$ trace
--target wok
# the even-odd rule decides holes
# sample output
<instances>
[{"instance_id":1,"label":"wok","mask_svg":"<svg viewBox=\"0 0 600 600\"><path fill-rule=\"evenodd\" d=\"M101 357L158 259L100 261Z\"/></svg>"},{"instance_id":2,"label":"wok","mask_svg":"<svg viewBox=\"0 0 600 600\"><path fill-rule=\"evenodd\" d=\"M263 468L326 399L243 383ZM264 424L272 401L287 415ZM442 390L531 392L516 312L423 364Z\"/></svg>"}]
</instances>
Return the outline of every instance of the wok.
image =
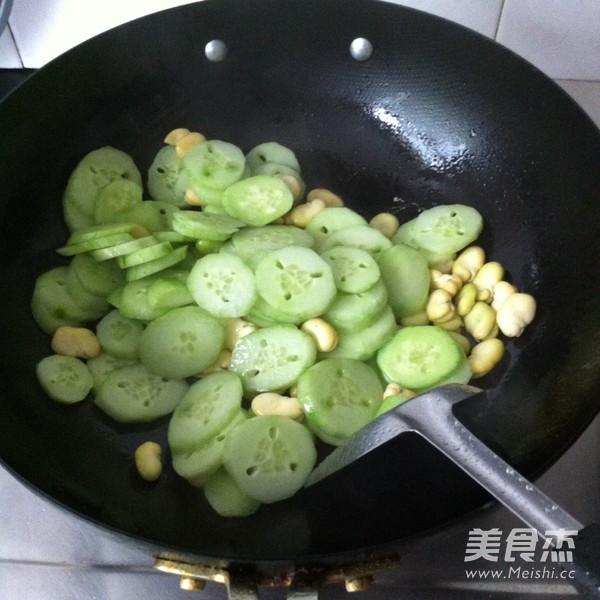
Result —
<instances>
[{"instance_id":1,"label":"wok","mask_svg":"<svg viewBox=\"0 0 600 600\"><path fill-rule=\"evenodd\" d=\"M524 335L509 342L505 358L493 374L477 381L488 395L458 405L458 415L485 443L526 476L536 476L553 463L586 428L598 411L600 384L600 313L597 278L600 267L600 134L580 108L543 74L511 52L469 30L415 10L368 0L221 0L183 6L134 21L87 41L44 67L0 104L1 257L0 337L0 459L10 471L63 506L125 536L243 570L334 565L393 555L415 536L443 526L486 504L490 497L418 436L404 435L377 454L342 495L334 486L315 486L282 503L263 507L252 517L226 520L214 515L199 492L167 468L155 486L138 480L131 459L136 445L151 438L166 446L166 420L146 426L120 427L87 402L66 407L47 400L33 376L36 362L49 353L49 339L33 324L28 305L36 275L60 262L53 250L66 240L60 200L68 175L85 152L108 143L131 154L144 172L169 130L182 125L248 148L262 141L276 140L297 152L308 187L331 187L365 217L389 210L405 221L434 204L460 202L477 207L487 223L480 241L491 257L503 264L515 286L537 297L538 317ZM358 36L370 40L374 51L368 60L355 60L348 48ZM216 63L205 56L206 43L224 40L228 55Z\"/></svg>"}]
</instances>

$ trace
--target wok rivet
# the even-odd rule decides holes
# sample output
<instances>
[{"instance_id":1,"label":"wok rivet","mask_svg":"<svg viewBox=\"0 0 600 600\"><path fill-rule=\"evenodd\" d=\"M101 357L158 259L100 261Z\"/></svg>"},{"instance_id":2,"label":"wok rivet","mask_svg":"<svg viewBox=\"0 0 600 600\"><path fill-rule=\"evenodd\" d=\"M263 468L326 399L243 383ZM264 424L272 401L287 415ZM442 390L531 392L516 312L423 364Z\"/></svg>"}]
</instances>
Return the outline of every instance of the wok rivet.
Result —
<instances>
[{"instance_id":1,"label":"wok rivet","mask_svg":"<svg viewBox=\"0 0 600 600\"><path fill-rule=\"evenodd\" d=\"M371 43L368 39L362 37L354 39L350 45L350 54L355 60L362 61L368 60L371 56L373 52L373 47Z\"/></svg>"},{"instance_id":2,"label":"wok rivet","mask_svg":"<svg viewBox=\"0 0 600 600\"><path fill-rule=\"evenodd\" d=\"M180 580L180 589L186 591L190 591L199 592L204 590L205 586L205 582L202 580L189 577L182 577Z\"/></svg>"},{"instance_id":3,"label":"wok rivet","mask_svg":"<svg viewBox=\"0 0 600 600\"><path fill-rule=\"evenodd\" d=\"M207 43L205 47L205 54L206 58L212 62L219 62L223 61L226 57L227 53L227 47L225 43L220 40L216 39Z\"/></svg>"}]
</instances>

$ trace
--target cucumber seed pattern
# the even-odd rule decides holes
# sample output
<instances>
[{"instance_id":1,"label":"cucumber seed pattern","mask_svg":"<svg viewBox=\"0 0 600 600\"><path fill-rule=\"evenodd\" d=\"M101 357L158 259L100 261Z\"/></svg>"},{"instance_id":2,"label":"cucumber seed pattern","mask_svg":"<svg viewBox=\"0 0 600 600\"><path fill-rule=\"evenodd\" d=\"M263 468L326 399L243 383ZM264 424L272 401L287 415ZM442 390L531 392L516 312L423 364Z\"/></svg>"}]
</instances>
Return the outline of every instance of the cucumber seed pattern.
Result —
<instances>
[{"instance_id":1,"label":"cucumber seed pattern","mask_svg":"<svg viewBox=\"0 0 600 600\"><path fill-rule=\"evenodd\" d=\"M282 473L289 471L293 472L297 470L298 465L285 442L280 439L280 429L276 426L271 426L266 432L256 443L256 448L252 455L252 464L246 468L246 474L251 477L261 473L277 472Z\"/></svg>"},{"instance_id":2,"label":"cucumber seed pattern","mask_svg":"<svg viewBox=\"0 0 600 600\"><path fill-rule=\"evenodd\" d=\"M197 352L198 346L198 336L194 333L190 331L183 331L179 333L177 343L173 344L171 350L173 354L178 354L184 357L191 357Z\"/></svg>"},{"instance_id":3,"label":"cucumber seed pattern","mask_svg":"<svg viewBox=\"0 0 600 600\"><path fill-rule=\"evenodd\" d=\"M222 270L218 271L202 272L202 278L206 287L217 295L222 302L229 303L236 288L236 279L235 281L236 272L232 270Z\"/></svg>"},{"instance_id":4,"label":"cucumber seed pattern","mask_svg":"<svg viewBox=\"0 0 600 600\"><path fill-rule=\"evenodd\" d=\"M278 279L279 288L283 291L283 298L288 301L303 294L308 293L313 285L314 280L323 277L323 270L317 270L308 271L296 264L290 264L284 265L281 261L277 261L274 266L280 271Z\"/></svg>"}]
</instances>

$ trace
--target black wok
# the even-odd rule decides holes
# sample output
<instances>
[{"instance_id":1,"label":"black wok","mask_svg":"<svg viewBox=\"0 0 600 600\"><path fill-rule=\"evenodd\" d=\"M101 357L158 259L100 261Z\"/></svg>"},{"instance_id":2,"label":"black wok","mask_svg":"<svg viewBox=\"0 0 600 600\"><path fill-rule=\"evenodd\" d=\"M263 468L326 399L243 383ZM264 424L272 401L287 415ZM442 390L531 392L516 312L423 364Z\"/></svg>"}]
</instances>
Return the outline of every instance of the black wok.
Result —
<instances>
[{"instance_id":1,"label":"black wok","mask_svg":"<svg viewBox=\"0 0 600 600\"><path fill-rule=\"evenodd\" d=\"M116 426L89 403L67 407L48 401L34 379L34 364L49 352L49 340L32 322L28 307L35 275L60 262L52 250L63 243L67 234L61 218L61 194L70 171L87 151L108 143L130 153L144 172L168 130L182 125L248 148L261 141L276 140L296 150L309 187L331 187L366 217L387 209L403 220L434 204L460 202L474 205L486 219L481 244L504 265L513 283L539 300L538 317L523 336L510 342L500 368L477 384L490 390L485 400L460 405L460 418L501 456L529 477L541 473L579 436L598 411L600 392L600 307L597 276L600 271L600 134L583 112L549 79L507 50L460 26L399 6L365 0L223 0L189 5L140 19L82 44L43 68L0 104L1 281L0 308L0 458L11 471L57 502L105 526L155 545L237 565L338 563L393 553L406 539L456 520L489 500L484 492L419 438L403 436L359 474L353 490L341 496L334 487L318 486L242 520L219 519L208 507L201 494L167 468L157 485L144 484L136 475L131 460L134 448L149 437L165 443L166 421L138 428ZM348 49L356 37L369 38L374 48L370 60L355 61ZM204 56L205 43L220 38L229 49L225 60L213 63Z\"/></svg>"}]
</instances>

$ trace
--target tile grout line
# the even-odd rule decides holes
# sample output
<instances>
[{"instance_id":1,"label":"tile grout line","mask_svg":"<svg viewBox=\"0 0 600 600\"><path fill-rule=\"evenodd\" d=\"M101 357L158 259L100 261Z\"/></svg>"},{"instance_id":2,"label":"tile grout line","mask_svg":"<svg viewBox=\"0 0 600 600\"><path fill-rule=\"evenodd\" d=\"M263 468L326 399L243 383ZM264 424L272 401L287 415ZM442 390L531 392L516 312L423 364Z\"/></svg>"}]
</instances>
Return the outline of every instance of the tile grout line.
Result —
<instances>
[{"instance_id":1,"label":"tile grout line","mask_svg":"<svg viewBox=\"0 0 600 600\"><path fill-rule=\"evenodd\" d=\"M506 0L501 0L501 2L499 14L496 26L493 37L494 40L497 41L499 29L500 29L500 25L503 15L504 10L505 8Z\"/></svg>"}]
</instances>

